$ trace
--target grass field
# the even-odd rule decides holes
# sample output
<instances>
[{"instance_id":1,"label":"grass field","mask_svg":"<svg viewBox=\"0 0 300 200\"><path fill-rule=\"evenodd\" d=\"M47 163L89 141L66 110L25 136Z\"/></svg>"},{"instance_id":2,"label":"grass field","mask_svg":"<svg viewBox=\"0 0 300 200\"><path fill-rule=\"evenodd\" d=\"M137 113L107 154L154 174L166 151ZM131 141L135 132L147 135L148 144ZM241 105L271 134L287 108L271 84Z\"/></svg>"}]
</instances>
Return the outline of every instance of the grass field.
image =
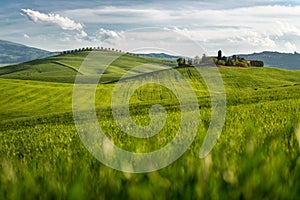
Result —
<instances>
[{"instance_id":1,"label":"grass field","mask_svg":"<svg viewBox=\"0 0 300 200\"><path fill-rule=\"evenodd\" d=\"M245 69L219 68L225 86L227 99L226 119L222 134L212 152L204 159L198 158L199 151L210 122L211 103L205 82L195 68L176 68L189 81L198 98L201 119L196 138L188 150L182 157L168 167L151 173L133 174L116 171L98 162L84 147L76 131L72 113L72 99L73 83L78 70L87 79L97 73L97 68L92 68L88 71L80 71L80 66L88 52L77 53L51 57L18 65L0 68L0 199L49 199L64 198L71 199L113 199L297 199L300 195L300 151L299 147L300 137L300 71L293 71L271 68L249 68ZM157 135L144 139L134 138L121 131L113 120L110 98L119 78L129 70L139 65L149 63L156 72L142 75L140 71L135 71L130 75L133 82L148 76L154 76L159 80L169 82L175 89L182 86L168 76L168 71L175 63L160 60L127 55L123 55L106 70L97 88L95 102L99 124L116 145L124 149L137 152L149 152L163 147L171 141L179 127L180 111L178 101L170 90L152 83L138 89L130 99L130 111L137 124L146 125L150 123L148 113L151 105L160 103L166 108L167 114L166 124ZM107 52L108 57L117 52Z\"/></svg>"}]
</instances>

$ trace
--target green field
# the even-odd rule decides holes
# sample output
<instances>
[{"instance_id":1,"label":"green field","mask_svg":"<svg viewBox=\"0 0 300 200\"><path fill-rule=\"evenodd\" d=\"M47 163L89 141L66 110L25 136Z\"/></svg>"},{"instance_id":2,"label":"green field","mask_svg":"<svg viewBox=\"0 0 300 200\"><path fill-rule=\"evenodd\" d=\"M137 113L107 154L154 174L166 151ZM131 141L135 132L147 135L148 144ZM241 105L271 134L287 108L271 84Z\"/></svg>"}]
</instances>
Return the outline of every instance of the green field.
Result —
<instances>
[{"instance_id":1,"label":"green field","mask_svg":"<svg viewBox=\"0 0 300 200\"><path fill-rule=\"evenodd\" d=\"M90 84L89 79L97 76L99 69L91 67L88 71L80 71L80 66L89 52L79 52L71 54L51 57L22 64L0 68L0 199L297 199L300 195L300 71L296 70L292 71L272 68L219 68L226 89L227 103L225 124L221 135L215 147L205 159L199 159L199 151L211 119L211 103L208 90L202 77L194 67L176 68L190 83L197 96L201 119L196 138L188 150L182 157L167 167L151 173L133 174L117 171L102 164L89 153L80 140L75 127L72 112L72 99L73 85L77 72L83 85ZM177 64L170 61L119 54L120 58L114 61L104 74L97 87L95 102L99 124L116 145L127 150L137 152L149 152L163 147L171 141L179 127L181 113L178 101L171 91L156 84L149 84L139 88L130 99L130 111L135 122L140 125L150 124L149 111L150 106L159 103L164 106L167 112L166 124L157 135L144 139L134 138L121 131L113 120L110 97L118 79L128 71L139 65L149 64L149 71L132 71L129 78L133 82L154 76L159 80L169 82L175 89L183 86L168 76L168 71ZM118 54L117 52L105 52L108 57Z\"/></svg>"}]
</instances>

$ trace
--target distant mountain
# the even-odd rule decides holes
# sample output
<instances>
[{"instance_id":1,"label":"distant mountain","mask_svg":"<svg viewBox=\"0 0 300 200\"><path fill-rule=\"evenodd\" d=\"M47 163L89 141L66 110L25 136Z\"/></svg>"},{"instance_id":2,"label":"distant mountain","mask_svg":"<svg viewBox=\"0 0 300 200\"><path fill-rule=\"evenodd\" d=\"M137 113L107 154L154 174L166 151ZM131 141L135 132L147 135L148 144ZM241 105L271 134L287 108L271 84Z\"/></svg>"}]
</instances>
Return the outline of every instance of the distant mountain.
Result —
<instances>
[{"instance_id":1,"label":"distant mountain","mask_svg":"<svg viewBox=\"0 0 300 200\"><path fill-rule=\"evenodd\" d=\"M269 66L279 68L289 69L300 70L300 54L296 52L294 53L283 53L266 51L259 53L247 54L243 54L237 55L246 59L253 60L261 60L264 62L265 66Z\"/></svg>"},{"instance_id":2,"label":"distant mountain","mask_svg":"<svg viewBox=\"0 0 300 200\"><path fill-rule=\"evenodd\" d=\"M0 41L0 67L1 65L10 64L14 64L21 63L41 58L47 57L58 54L56 53L55 53L35 48L30 47L23 45L7 41L1 40Z\"/></svg>"},{"instance_id":3,"label":"distant mountain","mask_svg":"<svg viewBox=\"0 0 300 200\"><path fill-rule=\"evenodd\" d=\"M168 60L172 60L172 61L176 60L181 56L176 56L170 55L163 53L150 53L148 54L137 54L137 55L146 57L157 58Z\"/></svg>"},{"instance_id":4,"label":"distant mountain","mask_svg":"<svg viewBox=\"0 0 300 200\"><path fill-rule=\"evenodd\" d=\"M294 53L283 53L277 52L265 51L260 53L246 54L242 54L236 55L244 58L247 60L259 60L263 61L265 66L267 66L279 68L296 70L300 70L300 54L296 52ZM147 57L155 58L159 58L173 61L178 59L181 56L176 56L170 55L163 53L151 53L147 54L138 54L136 55Z\"/></svg>"}]
</instances>

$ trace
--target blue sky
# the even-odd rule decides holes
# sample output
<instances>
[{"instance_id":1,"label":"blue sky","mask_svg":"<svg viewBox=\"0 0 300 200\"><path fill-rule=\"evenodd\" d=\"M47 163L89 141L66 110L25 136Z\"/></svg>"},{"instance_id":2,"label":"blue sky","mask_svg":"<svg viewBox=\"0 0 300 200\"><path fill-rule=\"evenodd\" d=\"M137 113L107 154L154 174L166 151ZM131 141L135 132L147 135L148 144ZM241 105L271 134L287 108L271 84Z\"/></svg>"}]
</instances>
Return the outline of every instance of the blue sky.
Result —
<instances>
[{"instance_id":1,"label":"blue sky","mask_svg":"<svg viewBox=\"0 0 300 200\"><path fill-rule=\"evenodd\" d=\"M74 0L70 1L60 0L45 1L41 0L1 0L0 17L0 39L7 40L52 51L78 48L86 46L102 46L118 48L127 51L143 47L147 48L153 46L168 50L184 50L186 55L193 56L196 46L186 44L187 40L177 38L181 36L199 44L207 54L214 54L218 49L222 49L225 54L229 55L237 53L249 53L267 50L273 51L288 52L300 51L300 1L262 0L247 0L243 1L225 0L208 1L210 0L194 1L190 0L184 1L159 1L155 0L145 1L129 0L125 1L117 0L113 1L101 0L84 1ZM152 30L146 27L157 27ZM173 36L167 32L174 32Z\"/></svg>"}]
</instances>

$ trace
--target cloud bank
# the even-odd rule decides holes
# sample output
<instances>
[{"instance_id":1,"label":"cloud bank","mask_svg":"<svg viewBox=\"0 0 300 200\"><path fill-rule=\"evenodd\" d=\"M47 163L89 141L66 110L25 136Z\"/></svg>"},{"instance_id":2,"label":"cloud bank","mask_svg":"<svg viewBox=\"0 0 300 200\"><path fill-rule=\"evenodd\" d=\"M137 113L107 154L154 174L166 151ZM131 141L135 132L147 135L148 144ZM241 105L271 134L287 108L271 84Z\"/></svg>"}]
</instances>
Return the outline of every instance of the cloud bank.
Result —
<instances>
[{"instance_id":1,"label":"cloud bank","mask_svg":"<svg viewBox=\"0 0 300 200\"><path fill-rule=\"evenodd\" d=\"M270 3L267 0L258 5L258 1L251 6L244 7L240 6L229 8L223 6L222 8L214 8L193 2L184 4L177 8L161 6L156 8L152 6L147 7L133 6L108 6L89 8L81 8L62 11L65 14L79 20L79 19L88 24L98 24L105 25L109 24L109 28L114 31L118 30L120 26L125 30L131 30L127 27L137 28L150 27L170 27L176 32L188 36L206 47L208 51L213 52L219 48L223 48L226 53L250 53L254 51L273 50L288 52L300 49L299 45L300 29L298 21L300 20L300 6L294 6L282 4L276 5L263 5ZM161 38L153 36L152 41L158 40ZM107 35L105 32L101 34Z\"/></svg>"},{"instance_id":2,"label":"cloud bank","mask_svg":"<svg viewBox=\"0 0 300 200\"><path fill-rule=\"evenodd\" d=\"M300 26L298 22L300 19L300 5L292 2L290 6L280 0L274 0L250 1L246 4L231 0L227 5L221 1L217 0L220 4L206 0L200 1L193 1L189 0L180 6L169 1L163 3L156 1L152 4L137 5L130 1L132 5L127 2L123 4L111 3L89 6L85 3L74 8L66 8L66 10L60 10L59 14L54 14L54 11L48 14L31 9L22 9L21 14L26 16L30 21L57 25L63 30L70 30L70 31L61 31L53 29L49 30L54 34L43 34L50 29L45 30L34 27L22 27L23 31L29 34L33 42L35 39L51 37L53 42L48 42L47 45L65 46L67 48L94 45L118 45L117 48L121 48L121 43L129 32L139 38L134 43L141 41L162 42L167 42L167 39L162 38L161 33L136 31L134 30L146 27L157 27L185 35L205 47L209 54L213 54L217 49L222 48L223 52L228 54L257 52L266 50L287 52L296 51L300 51ZM177 45L184 46L183 42ZM76 31L76 36L72 31ZM45 39L45 43L50 40Z\"/></svg>"}]
</instances>

